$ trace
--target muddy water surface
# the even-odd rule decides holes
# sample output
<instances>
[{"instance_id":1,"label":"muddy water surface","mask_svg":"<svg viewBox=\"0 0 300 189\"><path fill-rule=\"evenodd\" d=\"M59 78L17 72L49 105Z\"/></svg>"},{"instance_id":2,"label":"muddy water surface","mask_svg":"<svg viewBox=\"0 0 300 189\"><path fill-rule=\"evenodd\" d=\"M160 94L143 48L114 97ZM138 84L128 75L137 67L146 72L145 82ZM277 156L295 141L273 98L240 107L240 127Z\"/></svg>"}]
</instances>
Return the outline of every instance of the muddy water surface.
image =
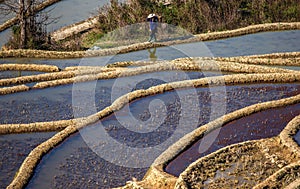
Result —
<instances>
[{"instance_id":1,"label":"muddy water surface","mask_svg":"<svg viewBox=\"0 0 300 189\"><path fill-rule=\"evenodd\" d=\"M36 133L34 134L20 134L4 135L0 135L0 188L5 188L12 180L19 167L30 152L34 148L41 143L45 141L56 133Z\"/></svg>"}]
</instances>

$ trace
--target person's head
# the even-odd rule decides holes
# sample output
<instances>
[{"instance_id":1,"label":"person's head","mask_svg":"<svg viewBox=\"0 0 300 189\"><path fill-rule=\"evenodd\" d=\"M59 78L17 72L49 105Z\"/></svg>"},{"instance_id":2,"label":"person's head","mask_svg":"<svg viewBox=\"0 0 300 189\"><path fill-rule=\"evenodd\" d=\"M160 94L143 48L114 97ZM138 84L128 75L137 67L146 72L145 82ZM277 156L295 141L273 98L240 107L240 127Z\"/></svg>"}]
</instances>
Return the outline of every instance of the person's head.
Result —
<instances>
[{"instance_id":1,"label":"person's head","mask_svg":"<svg viewBox=\"0 0 300 189\"><path fill-rule=\"evenodd\" d=\"M147 18L147 21L152 21L157 22L158 21L158 17L153 13L151 14L149 14Z\"/></svg>"}]
</instances>

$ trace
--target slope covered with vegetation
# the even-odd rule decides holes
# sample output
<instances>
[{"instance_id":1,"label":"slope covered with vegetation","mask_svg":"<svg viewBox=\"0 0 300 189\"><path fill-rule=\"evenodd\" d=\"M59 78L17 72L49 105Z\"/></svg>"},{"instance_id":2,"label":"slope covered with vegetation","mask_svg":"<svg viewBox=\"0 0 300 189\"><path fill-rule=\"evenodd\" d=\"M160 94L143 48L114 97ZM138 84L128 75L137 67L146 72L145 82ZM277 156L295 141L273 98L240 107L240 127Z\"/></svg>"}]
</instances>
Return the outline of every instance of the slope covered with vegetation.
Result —
<instances>
[{"instance_id":1,"label":"slope covered with vegetation","mask_svg":"<svg viewBox=\"0 0 300 189\"><path fill-rule=\"evenodd\" d=\"M191 0L187 1L177 0L172 1L171 4L163 4L162 2L143 0L131 0L126 3L120 3L116 0L111 0L109 5L107 5L99 9L98 13L99 23L94 31L87 35L83 41L85 47L96 41L101 35L121 27L136 23L145 22L146 18L149 13L155 13L160 16L160 20L161 22L181 27L194 34L212 31L217 31L230 30L254 24L270 23L275 22L292 22L300 20L300 5L298 0L234 0L230 1L220 0Z\"/></svg>"}]
</instances>

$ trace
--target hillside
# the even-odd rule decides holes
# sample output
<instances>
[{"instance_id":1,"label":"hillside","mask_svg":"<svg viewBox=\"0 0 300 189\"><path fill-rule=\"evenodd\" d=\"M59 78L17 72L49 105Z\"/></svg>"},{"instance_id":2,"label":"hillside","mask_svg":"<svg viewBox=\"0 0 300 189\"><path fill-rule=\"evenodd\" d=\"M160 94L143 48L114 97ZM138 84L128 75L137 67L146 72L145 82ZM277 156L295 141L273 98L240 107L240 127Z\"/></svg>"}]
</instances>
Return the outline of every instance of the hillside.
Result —
<instances>
[{"instance_id":1,"label":"hillside","mask_svg":"<svg viewBox=\"0 0 300 189\"><path fill-rule=\"evenodd\" d=\"M229 1L221 0L207 0L189 1L185 0L171 1L158 1L136 0L131 0L126 3L120 3L115 0L111 0L111 4L100 8L98 12L98 23L91 29L77 34L66 40L66 46L70 49L79 50L78 43L81 47L81 49L88 48L96 41L105 34L119 28L138 23L145 22L148 14L153 13L157 14L160 18L160 22L182 28L193 34L205 33L209 32L218 31L231 30L255 24L271 23L278 22L295 22L300 20L300 5L298 0L253 0L255 1L245 0L240 1L238 0Z\"/></svg>"}]
</instances>

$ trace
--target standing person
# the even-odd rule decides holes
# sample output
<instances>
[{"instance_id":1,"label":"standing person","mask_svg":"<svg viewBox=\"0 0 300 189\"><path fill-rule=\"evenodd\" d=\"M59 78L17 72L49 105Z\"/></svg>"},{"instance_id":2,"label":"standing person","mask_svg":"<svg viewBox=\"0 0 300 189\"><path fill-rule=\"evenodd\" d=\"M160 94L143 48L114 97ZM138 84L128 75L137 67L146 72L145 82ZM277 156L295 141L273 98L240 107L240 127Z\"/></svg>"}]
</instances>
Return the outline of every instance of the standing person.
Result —
<instances>
[{"instance_id":1,"label":"standing person","mask_svg":"<svg viewBox=\"0 0 300 189\"><path fill-rule=\"evenodd\" d=\"M157 40L156 37L157 28L158 22L157 24L158 20L158 17L154 14L149 14L147 18L147 20L150 24L150 37L148 41L149 42L155 42Z\"/></svg>"}]
</instances>

